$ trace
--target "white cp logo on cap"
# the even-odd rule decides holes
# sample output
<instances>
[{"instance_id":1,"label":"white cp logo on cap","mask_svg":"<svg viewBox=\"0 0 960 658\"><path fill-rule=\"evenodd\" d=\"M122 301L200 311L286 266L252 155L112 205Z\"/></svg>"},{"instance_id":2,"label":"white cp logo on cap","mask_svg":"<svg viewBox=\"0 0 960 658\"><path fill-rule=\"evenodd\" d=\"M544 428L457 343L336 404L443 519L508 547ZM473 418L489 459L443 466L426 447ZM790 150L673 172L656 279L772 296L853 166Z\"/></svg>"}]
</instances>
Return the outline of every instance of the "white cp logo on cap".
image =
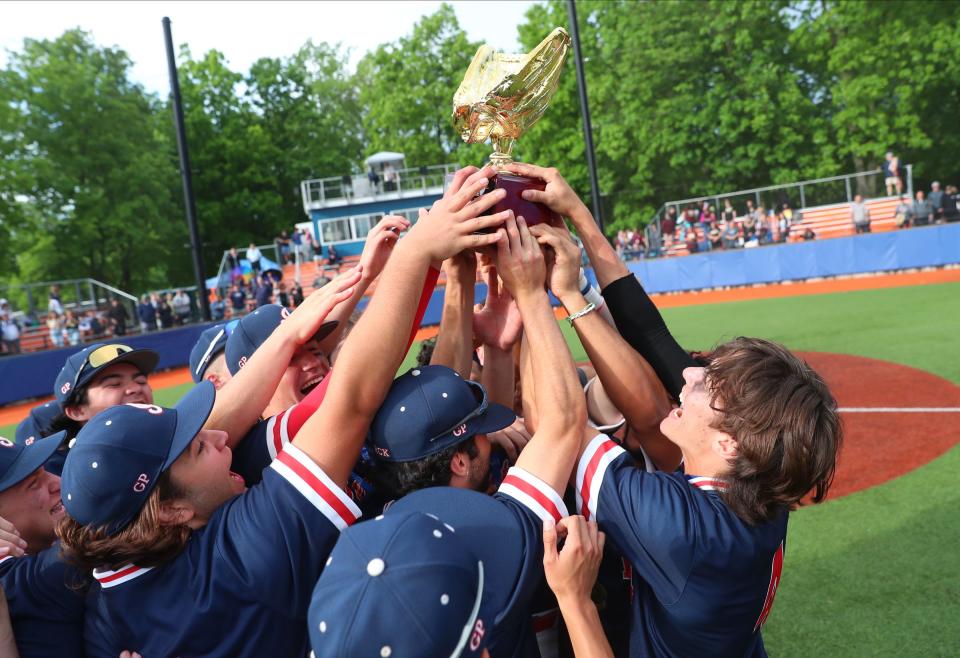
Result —
<instances>
[{"instance_id":1,"label":"white cp logo on cap","mask_svg":"<svg viewBox=\"0 0 960 658\"><path fill-rule=\"evenodd\" d=\"M160 406L152 404L134 403L127 403L127 405L139 409L148 411L148 413L156 415L160 415L163 413L163 409Z\"/></svg>"},{"instance_id":2,"label":"white cp logo on cap","mask_svg":"<svg viewBox=\"0 0 960 658\"><path fill-rule=\"evenodd\" d=\"M133 487L133 491L140 493L145 491L146 487L150 481L149 477L145 473L141 473L138 477Z\"/></svg>"}]
</instances>

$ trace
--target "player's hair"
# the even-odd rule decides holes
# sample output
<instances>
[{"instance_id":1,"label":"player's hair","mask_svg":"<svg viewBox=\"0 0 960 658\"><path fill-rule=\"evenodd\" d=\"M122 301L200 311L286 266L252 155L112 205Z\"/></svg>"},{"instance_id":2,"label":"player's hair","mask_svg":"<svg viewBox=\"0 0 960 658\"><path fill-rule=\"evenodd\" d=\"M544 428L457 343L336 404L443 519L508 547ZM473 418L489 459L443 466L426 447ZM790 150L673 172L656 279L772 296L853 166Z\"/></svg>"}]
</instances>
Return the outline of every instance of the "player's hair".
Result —
<instances>
[{"instance_id":1,"label":"player's hair","mask_svg":"<svg viewBox=\"0 0 960 658\"><path fill-rule=\"evenodd\" d=\"M457 452L465 452L472 460L480 456L474 436L465 441L418 460L406 462L392 462L377 460L373 477L377 490L383 492L389 499L396 499L420 489L441 486L449 486L452 475L450 467L451 460Z\"/></svg>"},{"instance_id":2,"label":"player's hair","mask_svg":"<svg viewBox=\"0 0 960 658\"><path fill-rule=\"evenodd\" d=\"M113 570L132 564L142 567L157 566L177 556L188 543L192 530L186 525L165 525L160 522L161 503L177 498L184 498L185 493L173 483L169 470L165 470L158 478L156 487L151 493L137 517L119 532L113 535L107 534L105 526L82 525L67 515L59 522L56 532L61 542L61 551L67 561L86 571L96 568Z\"/></svg>"},{"instance_id":3,"label":"player's hair","mask_svg":"<svg viewBox=\"0 0 960 658\"><path fill-rule=\"evenodd\" d=\"M811 502L818 503L824 499L834 477L836 460L842 441L842 428L836 402L825 382L810 366L781 345L761 339L740 337L720 346L711 354L705 375L711 391L711 405L718 414L714 427L732 436L737 442L737 455L731 462L728 490L722 494L727 506L744 521L754 524L770 521L782 510L795 508L808 493L812 492Z\"/></svg>"},{"instance_id":4,"label":"player's hair","mask_svg":"<svg viewBox=\"0 0 960 658\"><path fill-rule=\"evenodd\" d=\"M66 429L68 438L75 437L83 426L83 424L69 417L64 409L56 416L51 423L49 433L45 436L48 436ZM87 384L76 389L68 406L81 406L89 403L88 389Z\"/></svg>"}]
</instances>

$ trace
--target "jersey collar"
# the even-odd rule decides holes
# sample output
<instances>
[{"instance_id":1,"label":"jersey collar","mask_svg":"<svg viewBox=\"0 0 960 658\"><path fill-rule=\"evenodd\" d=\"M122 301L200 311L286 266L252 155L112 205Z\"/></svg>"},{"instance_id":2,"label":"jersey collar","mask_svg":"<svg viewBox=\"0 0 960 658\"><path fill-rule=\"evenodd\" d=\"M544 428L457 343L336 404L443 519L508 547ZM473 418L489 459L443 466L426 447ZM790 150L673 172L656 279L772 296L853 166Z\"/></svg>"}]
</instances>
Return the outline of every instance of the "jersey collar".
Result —
<instances>
[{"instance_id":1,"label":"jersey collar","mask_svg":"<svg viewBox=\"0 0 960 658\"><path fill-rule=\"evenodd\" d=\"M705 491L727 492L728 488L728 483L722 478L698 476L685 475L690 485Z\"/></svg>"},{"instance_id":2,"label":"jersey collar","mask_svg":"<svg viewBox=\"0 0 960 658\"><path fill-rule=\"evenodd\" d=\"M153 567L138 567L134 565L128 565L114 571L93 569L93 577L98 581L102 588L108 588L113 587L137 578L153 569Z\"/></svg>"}]
</instances>

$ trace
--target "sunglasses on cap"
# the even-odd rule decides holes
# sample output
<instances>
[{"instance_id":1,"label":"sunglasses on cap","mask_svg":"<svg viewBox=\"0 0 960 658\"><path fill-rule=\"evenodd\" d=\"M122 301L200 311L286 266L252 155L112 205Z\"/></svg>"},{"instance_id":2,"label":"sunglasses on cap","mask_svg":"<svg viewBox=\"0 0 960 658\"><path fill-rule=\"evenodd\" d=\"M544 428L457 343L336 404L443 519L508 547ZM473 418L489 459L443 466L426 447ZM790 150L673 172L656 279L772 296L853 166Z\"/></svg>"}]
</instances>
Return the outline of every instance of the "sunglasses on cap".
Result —
<instances>
[{"instance_id":1,"label":"sunglasses on cap","mask_svg":"<svg viewBox=\"0 0 960 658\"><path fill-rule=\"evenodd\" d=\"M72 386L70 390L75 392L79 381L83 373L88 366L94 369L98 368L107 364L123 355L133 351L133 348L120 344L110 344L101 346L89 353L84 361L77 370Z\"/></svg>"},{"instance_id":2,"label":"sunglasses on cap","mask_svg":"<svg viewBox=\"0 0 960 658\"><path fill-rule=\"evenodd\" d=\"M486 389L480 386L471 386L475 398L479 402L479 406L472 411L445 431L439 433L429 439L430 443L448 435L462 425L466 424L469 421L482 415L487 411L489 404Z\"/></svg>"}]
</instances>

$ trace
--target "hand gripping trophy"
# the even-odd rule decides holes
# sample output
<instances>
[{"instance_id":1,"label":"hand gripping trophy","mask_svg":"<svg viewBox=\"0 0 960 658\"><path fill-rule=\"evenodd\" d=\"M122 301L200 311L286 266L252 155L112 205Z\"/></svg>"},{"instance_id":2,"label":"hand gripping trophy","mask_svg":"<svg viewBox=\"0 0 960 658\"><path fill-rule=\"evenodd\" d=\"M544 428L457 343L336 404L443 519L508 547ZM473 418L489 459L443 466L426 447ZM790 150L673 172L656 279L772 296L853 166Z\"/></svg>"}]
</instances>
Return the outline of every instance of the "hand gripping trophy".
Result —
<instances>
[{"instance_id":1,"label":"hand gripping trophy","mask_svg":"<svg viewBox=\"0 0 960 658\"><path fill-rule=\"evenodd\" d=\"M490 162L497 170L513 161L511 155L516 140L542 117L557 88L560 74L571 42L566 30L558 27L528 54L508 54L495 51L486 44L478 49L453 100L453 121L462 138L469 143L478 143L490 138L494 147ZM544 181L501 171L497 172L487 191L501 187L507 190L506 198L489 211L493 213L509 209L524 217L528 225L560 220L544 205L523 200L520 193L526 189L545 189Z\"/></svg>"}]
</instances>

